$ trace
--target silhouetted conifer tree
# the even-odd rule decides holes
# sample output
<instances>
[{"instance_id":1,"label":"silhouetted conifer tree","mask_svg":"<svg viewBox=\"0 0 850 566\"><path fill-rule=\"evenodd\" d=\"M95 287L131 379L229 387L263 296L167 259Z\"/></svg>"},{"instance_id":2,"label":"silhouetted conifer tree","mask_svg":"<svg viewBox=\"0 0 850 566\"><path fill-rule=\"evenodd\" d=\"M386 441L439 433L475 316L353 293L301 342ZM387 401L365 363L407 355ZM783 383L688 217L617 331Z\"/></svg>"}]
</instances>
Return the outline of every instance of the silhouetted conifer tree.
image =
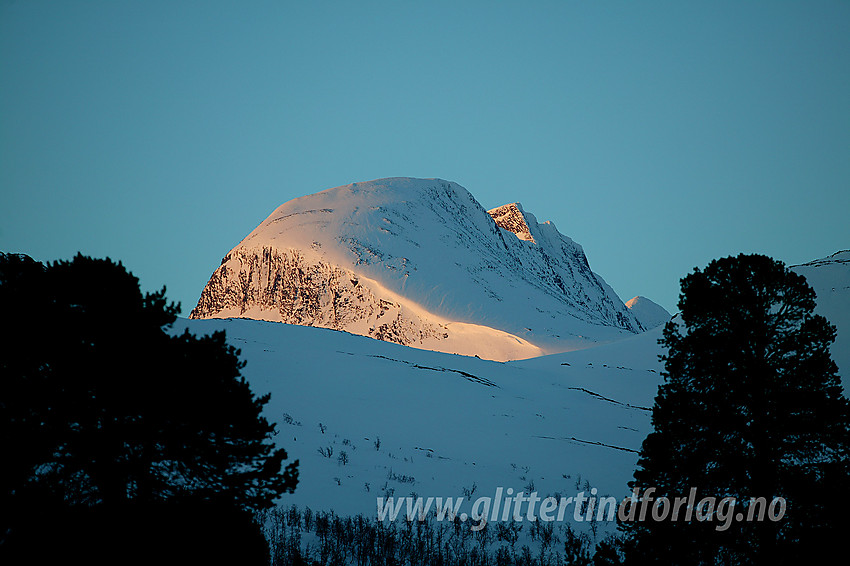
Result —
<instances>
[{"instance_id":1,"label":"silhouetted conifer tree","mask_svg":"<svg viewBox=\"0 0 850 566\"><path fill-rule=\"evenodd\" d=\"M816 296L804 278L767 256L743 255L712 261L702 272L699 268L683 279L679 302L680 316L666 325L661 342L666 347L664 383L660 386L652 412L653 431L644 441L633 486L658 489L653 497L687 497L692 486L698 489L697 501L707 496L738 498L734 512L747 516L749 497L786 498L786 514L780 521L732 521L726 529L718 529L720 520L684 522L684 508L676 521L651 521L622 523L629 540L626 564L800 564L840 547L841 525L847 525L843 502L848 486L848 405L828 349L837 333L824 317L813 314Z\"/></svg>"},{"instance_id":2,"label":"silhouetted conifer tree","mask_svg":"<svg viewBox=\"0 0 850 566\"><path fill-rule=\"evenodd\" d=\"M72 261L59 261L45 266L23 255L0 254L0 309L4 330L0 348L0 507L0 544L25 517L75 506L122 511L129 505L145 505L159 514L158 504L188 502L247 512L267 509L283 493L293 491L297 483L297 461L283 467L287 452L273 445L274 426L260 414L270 396L255 397L240 372L244 365L237 350L227 344L223 331L200 337L168 333L180 307L166 301L165 290L142 295L137 279L119 263L77 255Z\"/></svg>"}]
</instances>

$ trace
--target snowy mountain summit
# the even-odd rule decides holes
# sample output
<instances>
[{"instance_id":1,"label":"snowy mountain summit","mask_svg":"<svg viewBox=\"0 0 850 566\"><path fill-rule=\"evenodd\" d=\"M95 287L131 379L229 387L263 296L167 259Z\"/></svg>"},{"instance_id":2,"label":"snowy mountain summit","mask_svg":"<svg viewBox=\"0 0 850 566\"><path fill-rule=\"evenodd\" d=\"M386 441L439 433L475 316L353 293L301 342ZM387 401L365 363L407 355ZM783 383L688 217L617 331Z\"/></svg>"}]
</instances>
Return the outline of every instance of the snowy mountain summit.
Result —
<instances>
[{"instance_id":1,"label":"snowy mountain summit","mask_svg":"<svg viewBox=\"0 0 850 566\"><path fill-rule=\"evenodd\" d=\"M604 280L591 270L582 248L548 222L540 223L517 202L486 211L464 187L439 179L389 178L337 187L289 201L277 209L224 257L208 282L190 318L248 318L335 329L425 349L468 355L502 361L577 349L639 333L644 328Z\"/></svg>"}]
</instances>

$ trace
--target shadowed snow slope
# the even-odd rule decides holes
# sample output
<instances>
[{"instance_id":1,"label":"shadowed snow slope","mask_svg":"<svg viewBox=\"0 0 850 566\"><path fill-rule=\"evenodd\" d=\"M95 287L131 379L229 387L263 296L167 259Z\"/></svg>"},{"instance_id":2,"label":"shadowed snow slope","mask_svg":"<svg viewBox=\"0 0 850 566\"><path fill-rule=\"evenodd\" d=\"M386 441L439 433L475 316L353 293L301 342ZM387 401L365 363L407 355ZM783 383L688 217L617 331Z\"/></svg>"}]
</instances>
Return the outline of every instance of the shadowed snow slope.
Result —
<instances>
[{"instance_id":1,"label":"shadowed snow slope","mask_svg":"<svg viewBox=\"0 0 850 566\"><path fill-rule=\"evenodd\" d=\"M831 348L831 354L839 369L846 395L850 388L850 250L843 250L826 258L791 267L793 271L804 276L817 294L817 306L815 312L827 318L838 330L836 340Z\"/></svg>"},{"instance_id":2,"label":"shadowed snow slope","mask_svg":"<svg viewBox=\"0 0 850 566\"><path fill-rule=\"evenodd\" d=\"M240 349L247 364L243 372L256 394L272 393L264 414L279 425L275 441L287 450L290 458L300 460L301 480L295 494L283 496L281 502L346 514L361 513L374 517L377 496L417 494L421 496L457 497L474 488L473 499L492 494L498 486L520 491L571 496L590 485L619 498L625 496L640 444L650 428L649 413L659 380L657 329L595 348L506 363L416 349L338 331L249 320L180 320L174 330L207 333L224 328L229 342ZM348 459L344 465L338 458L344 451Z\"/></svg>"},{"instance_id":3,"label":"shadowed snow slope","mask_svg":"<svg viewBox=\"0 0 850 566\"><path fill-rule=\"evenodd\" d=\"M644 330L611 288L591 270L581 246L559 233L551 222L539 223L517 203L486 212L468 191L454 183L437 179L392 178L342 186L293 200L281 206L227 254L205 288L190 318L241 317L336 329L415 347L498 360L529 358L546 353L573 350L623 338Z\"/></svg>"}]
</instances>

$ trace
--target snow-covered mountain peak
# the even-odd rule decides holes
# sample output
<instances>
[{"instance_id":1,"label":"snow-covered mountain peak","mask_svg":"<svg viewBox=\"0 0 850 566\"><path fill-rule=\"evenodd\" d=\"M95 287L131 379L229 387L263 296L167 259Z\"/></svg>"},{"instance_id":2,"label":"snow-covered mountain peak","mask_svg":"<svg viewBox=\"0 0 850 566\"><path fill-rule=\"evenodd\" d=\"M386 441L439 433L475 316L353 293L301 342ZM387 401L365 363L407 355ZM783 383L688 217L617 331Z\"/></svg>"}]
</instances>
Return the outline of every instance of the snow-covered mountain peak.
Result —
<instances>
[{"instance_id":1,"label":"snow-covered mountain peak","mask_svg":"<svg viewBox=\"0 0 850 566\"><path fill-rule=\"evenodd\" d=\"M540 224L517 203L506 206L500 218L528 238L516 237L494 219L467 190L455 183L439 179L389 178L341 186L289 201L279 207L226 256L208 284L192 316L198 318L239 316L334 328L425 348L498 359L510 359L581 348L643 330L613 290L590 268L582 248L549 223Z\"/></svg>"},{"instance_id":2,"label":"snow-covered mountain peak","mask_svg":"<svg viewBox=\"0 0 850 566\"><path fill-rule=\"evenodd\" d=\"M435 218L444 218L452 214L466 220L473 219L468 209L481 208L469 192L455 183L437 179L389 178L365 182L352 183L291 200L279 207L237 246L243 248L282 244L303 249L316 249L315 243L322 243L322 255L333 260L346 261L353 254L359 262L373 263L380 260L376 257L366 258L370 251L361 248L356 242L368 241L388 250L406 246L402 241L423 227L417 220L432 222Z\"/></svg>"}]
</instances>

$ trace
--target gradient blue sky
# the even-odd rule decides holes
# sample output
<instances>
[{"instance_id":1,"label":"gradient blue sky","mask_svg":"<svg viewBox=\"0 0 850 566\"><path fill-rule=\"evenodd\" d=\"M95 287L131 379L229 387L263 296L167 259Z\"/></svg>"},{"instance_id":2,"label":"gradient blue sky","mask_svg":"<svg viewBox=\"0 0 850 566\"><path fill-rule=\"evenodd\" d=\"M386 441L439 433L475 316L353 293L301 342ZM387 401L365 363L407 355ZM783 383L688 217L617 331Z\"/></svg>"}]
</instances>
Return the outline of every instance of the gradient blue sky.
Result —
<instances>
[{"instance_id":1,"label":"gradient blue sky","mask_svg":"<svg viewBox=\"0 0 850 566\"><path fill-rule=\"evenodd\" d=\"M0 250L28 253L39 260L67 258L77 252L123 260L149 290L165 285L187 315L222 256L273 210L287 200L338 185L390 176L438 177L460 183L487 208L516 201L584 246L592 268L611 284L624 301L640 293L674 311L681 277L712 259L741 252L761 252L794 264L850 248L850 2L463 2L49 2L0 0Z\"/></svg>"}]
</instances>

